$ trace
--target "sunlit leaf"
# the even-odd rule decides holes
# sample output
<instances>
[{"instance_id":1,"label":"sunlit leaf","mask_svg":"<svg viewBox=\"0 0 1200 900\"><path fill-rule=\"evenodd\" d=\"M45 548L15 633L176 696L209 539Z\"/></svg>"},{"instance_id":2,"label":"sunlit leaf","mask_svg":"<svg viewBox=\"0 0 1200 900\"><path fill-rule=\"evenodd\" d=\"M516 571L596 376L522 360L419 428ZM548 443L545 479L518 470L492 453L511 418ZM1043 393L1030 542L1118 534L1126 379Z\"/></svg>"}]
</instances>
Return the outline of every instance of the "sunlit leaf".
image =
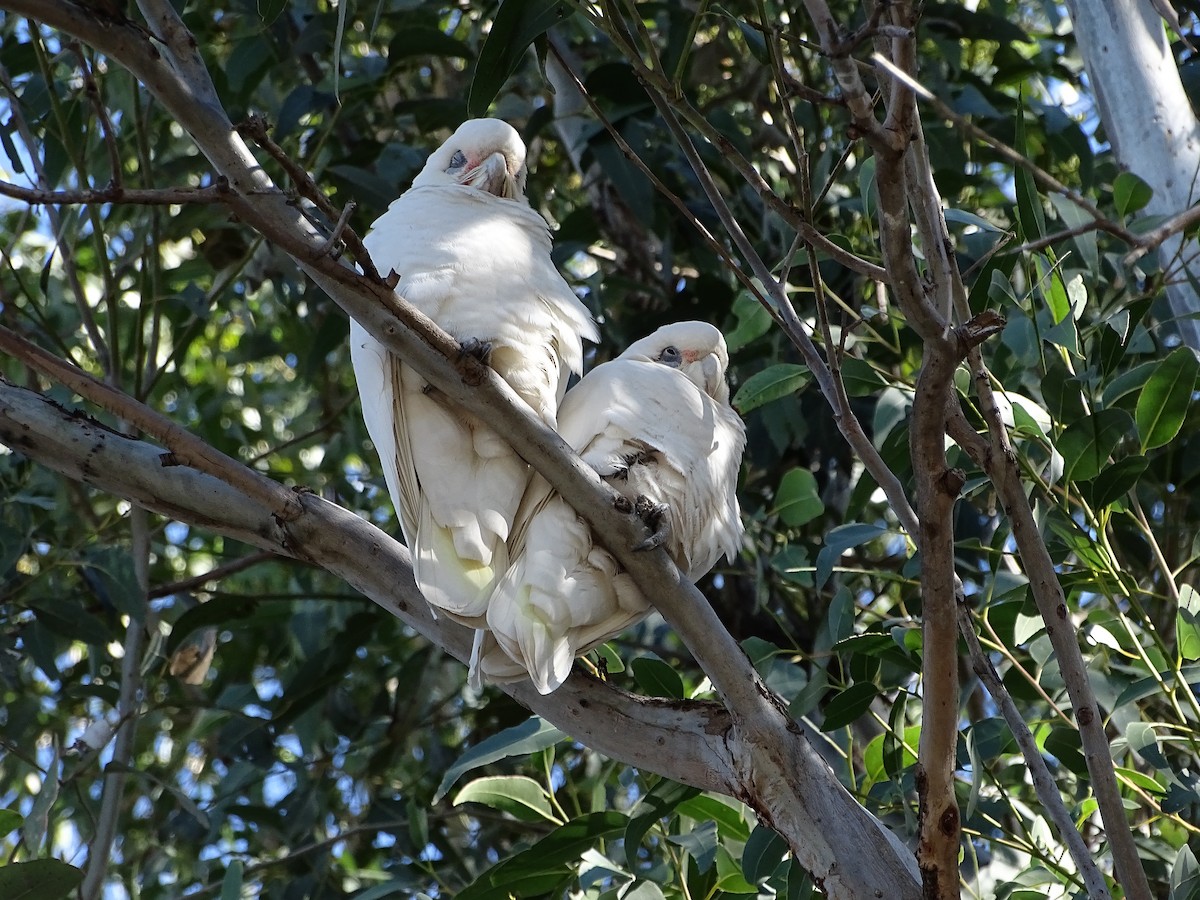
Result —
<instances>
[{"instance_id":1,"label":"sunlit leaf","mask_svg":"<svg viewBox=\"0 0 1200 900\"><path fill-rule=\"evenodd\" d=\"M724 840L744 841L748 839L750 831L745 814L740 806L730 799L710 794L703 794L681 802L676 809L679 814L688 816L699 821L711 820L717 823L720 836Z\"/></svg>"},{"instance_id":2,"label":"sunlit leaf","mask_svg":"<svg viewBox=\"0 0 1200 900\"><path fill-rule=\"evenodd\" d=\"M440 800L463 773L477 767L511 756L523 756L546 748L564 739L567 735L535 715L519 725L508 728L482 741L463 754L446 772L434 796L434 803Z\"/></svg>"},{"instance_id":3,"label":"sunlit leaf","mask_svg":"<svg viewBox=\"0 0 1200 900\"><path fill-rule=\"evenodd\" d=\"M753 295L747 292L740 292L734 300L732 311L737 320L737 327L725 336L729 353L734 353L771 330L773 320L769 312Z\"/></svg>"},{"instance_id":4,"label":"sunlit leaf","mask_svg":"<svg viewBox=\"0 0 1200 900\"><path fill-rule=\"evenodd\" d=\"M1185 660L1194 661L1200 658L1200 593L1189 584L1184 583L1180 587L1180 593L1176 618L1176 637L1179 655Z\"/></svg>"},{"instance_id":5,"label":"sunlit leaf","mask_svg":"<svg viewBox=\"0 0 1200 900\"><path fill-rule=\"evenodd\" d=\"M560 822L554 812L544 789L533 779L523 776L491 776L476 779L463 786L452 800L454 806L470 802L479 803L507 813L522 821L541 821Z\"/></svg>"}]
</instances>

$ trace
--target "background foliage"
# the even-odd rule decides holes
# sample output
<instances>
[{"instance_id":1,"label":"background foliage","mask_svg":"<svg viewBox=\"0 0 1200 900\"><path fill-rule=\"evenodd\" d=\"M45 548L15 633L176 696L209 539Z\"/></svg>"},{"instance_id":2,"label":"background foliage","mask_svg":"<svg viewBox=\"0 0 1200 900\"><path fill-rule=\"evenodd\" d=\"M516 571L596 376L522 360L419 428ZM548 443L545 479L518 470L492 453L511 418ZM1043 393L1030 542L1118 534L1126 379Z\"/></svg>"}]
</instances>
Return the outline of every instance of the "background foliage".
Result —
<instances>
[{"instance_id":1,"label":"background foliage","mask_svg":"<svg viewBox=\"0 0 1200 900\"><path fill-rule=\"evenodd\" d=\"M128 620L146 622L152 641L139 667L146 687L107 896L430 897L716 897L732 893L808 897L815 888L747 807L616 765L536 721L499 691L469 692L462 666L320 570L273 558L184 524L152 520L148 606L137 585L127 503L81 488L0 447L0 807L0 840L9 859L85 861L111 745L93 738L113 719ZM265 114L277 140L363 229L403 190L445 130L486 109L518 126L531 148L530 201L556 225L556 260L602 322L601 361L664 322L696 317L720 325L730 341L732 379L751 437L739 493L748 532L740 559L701 585L732 631L862 802L901 831L911 831L921 645L915 559L881 493L850 452L787 341L690 221L722 235L715 216L627 61L581 11L557 3L225 2L183 8L233 119ZM1160 316L1161 276L1149 259L1126 265L1123 244L1099 231L1017 249L1079 222L1071 204L1039 194L1029 173L926 111L925 134L974 309L998 308L1009 325L983 352L1011 403L1016 449L1084 641L1146 869L1163 896L1197 896L1198 778L1200 599L1194 589L1200 423L1190 404L1198 365ZM310 488L398 533L358 410L341 310L217 204L34 207L8 200L0 208L0 321L163 411L214 446L283 482ZM921 346L879 288L829 258L818 263L828 305L813 303L813 277L793 229L731 167L730 148L751 160L776 198L815 210L814 225L839 244L878 263L873 160L849 129L825 61L806 43L808 20L785 3L732 1L721 4L640 3L641 19L677 89L730 145L701 151L759 254L789 275L802 317L829 316L853 406L893 471L910 479L908 417ZM1126 224L1147 199L1138 179L1115 171L1068 28L1054 5L925 3L919 39L920 78L940 99ZM6 181L52 189L208 185L208 164L124 70L24 18L0 20L0 109ZM1055 663L985 478L961 455L968 480L958 514L957 561L987 647L1050 760L1059 787L1097 856L1105 849ZM965 683L959 781L967 885L982 897L1068 896L1079 887L992 702L974 681ZM535 54L517 53L548 23L582 70L590 98L689 214L665 200L587 111L577 158L551 115L556 102ZM709 687L659 618L614 642L610 678L640 693L703 698ZM4 378L37 383L19 364L0 359ZM857 4L841 5L848 30L864 23Z\"/></svg>"}]
</instances>

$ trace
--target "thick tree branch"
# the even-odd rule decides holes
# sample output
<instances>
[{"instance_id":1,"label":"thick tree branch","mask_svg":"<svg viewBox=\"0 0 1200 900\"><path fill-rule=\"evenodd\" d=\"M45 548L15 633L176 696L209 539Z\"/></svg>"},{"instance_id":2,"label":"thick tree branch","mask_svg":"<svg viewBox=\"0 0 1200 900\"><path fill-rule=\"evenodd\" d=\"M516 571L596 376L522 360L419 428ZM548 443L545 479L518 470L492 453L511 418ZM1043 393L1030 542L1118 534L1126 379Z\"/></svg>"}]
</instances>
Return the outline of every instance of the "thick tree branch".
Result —
<instances>
[{"instance_id":1,"label":"thick tree branch","mask_svg":"<svg viewBox=\"0 0 1200 900\"><path fill-rule=\"evenodd\" d=\"M278 555L309 561L333 573L463 662L469 659L473 634L445 617L434 619L413 581L408 551L370 523L312 494L294 492L232 461L210 473L183 466L164 468L160 462L165 448L127 437L82 414L64 408L37 393L0 379L0 443L67 477L127 499L161 515L220 533ZM737 788L724 739L732 724L728 714L716 704L671 702L638 697L618 690L577 670L561 689L543 698L528 682L499 686L526 706L598 752L707 790L729 793ZM292 494L303 512L289 523L275 517L271 493ZM249 494L234 486L248 479L260 482L259 489Z\"/></svg>"},{"instance_id":2,"label":"thick tree branch","mask_svg":"<svg viewBox=\"0 0 1200 900\"><path fill-rule=\"evenodd\" d=\"M994 312L988 312L952 332L948 340L932 339L925 341L925 359L917 381L912 416L912 462L917 485L923 637L922 723L917 774L921 829L918 857L927 898L958 897L958 859L961 822L954 789L959 713L958 655L956 631L956 596L962 589L955 572L953 513L955 502L966 477L960 470L949 468L945 452L946 413L952 396L954 371L974 346L1003 329L1004 319Z\"/></svg>"}]
</instances>

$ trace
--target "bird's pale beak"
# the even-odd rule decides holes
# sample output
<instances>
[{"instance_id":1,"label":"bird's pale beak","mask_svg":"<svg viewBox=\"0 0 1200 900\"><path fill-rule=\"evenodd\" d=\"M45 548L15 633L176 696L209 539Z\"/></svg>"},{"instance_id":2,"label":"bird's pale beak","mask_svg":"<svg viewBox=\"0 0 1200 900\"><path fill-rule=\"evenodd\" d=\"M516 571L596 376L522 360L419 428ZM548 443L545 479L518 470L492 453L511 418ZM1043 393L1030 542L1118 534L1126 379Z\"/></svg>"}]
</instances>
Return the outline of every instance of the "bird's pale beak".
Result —
<instances>
[{"instance_id":1,"label":"bird's pale beak","mask_svg":"<svg viewBox=\"0 0 1200 900\"><path fill-rule=\"evenodd\" d=\"M515 199L517 195L516 181L508 171L507 160L503 153L497 152L485 158L475 167L464 172L461 178L461 182L495 195L502 198Z\"/></svg>"},{"instance_id":2,"label":"bird's pale beak","mask_svg":"<svg viewBox=\"0 0 1200 900\"><path fill-rule=\"evenodd\" d=\"M702 359L700 364L704 379L706 393L713 397L718 396L718 391L723 381L723 376L720 359L714 354L709 354Z\"/></svg>"}]
</instances>

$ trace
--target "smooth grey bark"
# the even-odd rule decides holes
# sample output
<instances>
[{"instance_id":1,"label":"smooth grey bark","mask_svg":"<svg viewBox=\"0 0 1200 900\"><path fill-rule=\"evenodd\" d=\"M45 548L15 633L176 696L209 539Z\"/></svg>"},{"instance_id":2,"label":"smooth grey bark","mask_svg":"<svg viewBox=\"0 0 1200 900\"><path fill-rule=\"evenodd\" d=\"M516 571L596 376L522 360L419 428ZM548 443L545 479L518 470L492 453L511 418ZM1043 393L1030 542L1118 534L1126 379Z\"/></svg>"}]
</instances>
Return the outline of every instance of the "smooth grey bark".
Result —
<instances>
[{"instance_id":1,"label":"smooth grey bark","mask_svg":"<svg viewBox=\"0 0 1200 900\"><path fill-rule=\"evenodd\" d=\"M1194 205L1200 197L1200 124L1185 93L1162 22L1149 0L1067 0L1075 34L1098 104L1101 118L1119 164L1144 180L1155 192L1144 212L1156 216L1170 217ZM1175 236L1163 242L1159 252L1161 265L1168 274L1167 301L1184 344L1200 353L1200 297L1194 282L1200 282L1200 243Z\"/></svg>"}]
</instances>

